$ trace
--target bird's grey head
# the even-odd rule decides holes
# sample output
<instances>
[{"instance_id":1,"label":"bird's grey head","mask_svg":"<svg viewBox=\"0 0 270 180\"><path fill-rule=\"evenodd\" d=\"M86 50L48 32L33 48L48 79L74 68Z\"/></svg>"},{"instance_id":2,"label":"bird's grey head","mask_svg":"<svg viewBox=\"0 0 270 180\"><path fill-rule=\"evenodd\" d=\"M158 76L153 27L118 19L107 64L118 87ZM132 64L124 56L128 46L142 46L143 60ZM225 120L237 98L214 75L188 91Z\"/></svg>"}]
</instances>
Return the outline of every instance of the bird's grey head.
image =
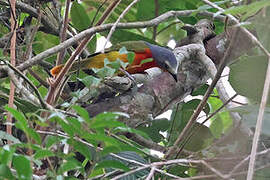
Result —
<instances>
[{"instance_id":1,"label":"bird's grey head","mask_svg":"<svg viewBox=\"0 0 270 180\"><path fill-rule=\"evenodd\" d=\"M153 59L155 60L157 64L160 68L169 72L173 77L177 82L177 75L179 63L176 59L176 58L172 50L167 48L155 45L148 43L146 43L150 49L152 54Z\"/></svg>"},{"instance_id":2,"label":"bird's grey head","mask_svg":"<svg viewBox=\"0 0 270 180\"><path fill-rule=\"evenodd\" d=\"M215 27L215 26L213 22L207 19L203 19L199 21L194 25L186 24L181 28L187 31L187 36L191 38L190 39L194 41L194 42L191 43L195 43L199 41L200 40L204 43L208 40L214 37L215 35L215 31L214 33Z\"/></svg>"}]
</instances>

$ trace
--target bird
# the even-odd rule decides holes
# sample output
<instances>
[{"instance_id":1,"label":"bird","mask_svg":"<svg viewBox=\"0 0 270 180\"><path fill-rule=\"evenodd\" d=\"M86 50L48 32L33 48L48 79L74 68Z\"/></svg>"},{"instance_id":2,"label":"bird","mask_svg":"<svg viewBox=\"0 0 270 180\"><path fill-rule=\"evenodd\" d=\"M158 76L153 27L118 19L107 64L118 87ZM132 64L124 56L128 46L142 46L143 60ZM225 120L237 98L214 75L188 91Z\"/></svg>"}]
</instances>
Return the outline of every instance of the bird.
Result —
<instances>
[{"instance_id":1,"label":"bird","mask_svg":"<svg viewBox=\"0 0 270 180\"><path fill-rule=\"evenodd\" d=\"M126 47L128 52L133 52L135 56L133 62L126 67L125 69L129 74L142 73L147 69L155 67L158 67L164 71L166 71L171 74L175 81L177 82L177 73L179 64L172 50L168 48L152 44L145 41L125 41L127 42L122 42L108 49L106 49L104 53L96 53L91 55L87 58L79 61L75 61L72 66L69 72L73 72L79 69L85 70L88 69L95 68L99 69L104 67L104 59L107 58L111 62L115 61L119 58L122 62L127 63L128 61L128 55L120 53L119 50L122 47ZM50 72L53 76L57 76L60 72L64 65L64 64L53 67ZM122 74L120 71L116 74ZM152 60L148 59L152 58Z\"/></svg>"},{"instance_id":2,"label":"bird","mask_svg":"<svg viewBox=\"0 0 270 180\"><path fill-rule=\"evenodd\" d=\"M200 43L204 45L205 46L209 40L215 37L216 35L214 31L215 30L215 26L213 22L207 19L201 19L194 25L186 24L181 28L187 32L187 37L183 39L181 39L178 43L177 41L176 47L178 47L194 43Z\"/></svg>"},{"instance_id":3,"label":"bird","mask_svg":"<svg viewBox=\"0 0 270 180\"><path fill-rule=\"evenodd\" d=\"M184 46L192 44L198 44L205 47L207 46L208 41L216 36L215 31L214 33L215 28L214 24L209 20L207 19L203 19L199 21L194 25L186 24L181 28L187 32L187 37L186 37L178 42L174 50L175 54L178 58L178 54L182 54L182 53ZM198 61L192 57L191 59L188 59L187 63L183 63L183 61L179 59L177 60L182 63L180 63L180 71L184 69L185 71L189 72L186 81L194 82L193 81L198 78L198 72L199 73L204 72L205 67L202 65L197 64ZM191 94L192 94L195 87L191 82L190 93ZM199 75L199 76L203 76L204 75Z\"/></svg>"}]
</instances>

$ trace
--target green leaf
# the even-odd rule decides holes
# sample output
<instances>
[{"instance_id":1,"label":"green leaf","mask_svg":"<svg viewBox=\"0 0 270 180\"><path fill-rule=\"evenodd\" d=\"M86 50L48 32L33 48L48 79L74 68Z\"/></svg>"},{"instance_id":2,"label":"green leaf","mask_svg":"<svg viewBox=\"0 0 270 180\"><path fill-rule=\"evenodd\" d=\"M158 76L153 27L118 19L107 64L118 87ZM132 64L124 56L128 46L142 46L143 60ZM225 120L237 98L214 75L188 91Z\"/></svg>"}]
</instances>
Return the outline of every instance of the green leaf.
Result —
<instances>
[{"instance_id":1,"label":"green leaf","mask_svg":"<svg viewBox=\"0 0 270 180\"><path fill-rule=\"evenodd\" d=\"M193 129L194 133L191 137L188 142L185 146L185 149L190 151L195 152L199 151L210 145L214 138L209 128L199 123L195 123L192 129Z\"/></svg>"},{"instance_id":2,"label":"green leaf","mask_svg":"<svg viewBox=\"0 0 270 180\"><path fill-rule=\"evenodd\" d=\"M59 118L58 122L61 126L64 132L66 132L69 136L73 137L76 132L73 127L69 124L67 123L63 120Z\"/></svg>"},{"instance_id":3,"label":"green leaf","mask_svg":"<svg viewBox=\"0 0 270 180\"><path fill-rule=\"evenodd\" d=\"M100 69L95 69L97 70L93 69L94 71L100 78L111 77L115 74L116 70L107 66L104 67Z\"/></svg>"},{"instance_id":4,"label":"green leaf","mask_svg":"<svg viewBox=\"0 0 270 180\"><path fill-rule=\"evenodd\" d=\"M28 135L36 141L36 143L41 144L41 139L40 134L35 131L35 129L29 128L26 129Z\"/></svg>"},{"instance_id":5,"label":"green leaf","mask_svg":"<svg viewBox=\"0 0 270 180\"><path fill-rule=\"evenodd\" d=\"M105 146L101 152L101 155L104 156L109 154L110 153L118 153L122 151L120 147L118 146L106 146L106 148Z\"/></svg>"},{"instance_id":6,"label":"green leaf","mask_svg":"<svg viewBox=\"0 0 270 180\"><path fill-rule=\"evenodd\" d=\"M146 63L154 61L153 60L153 58L149 58L142 60L140 63L140 65Z\"/></svg>"},{"instance_id":7,"label":"green leaf","mask_svg":"<svg viewBox=\"0 0 270 180\"><path fill-rule=\"evenodd\" d=\"M91 53L95 53L96 49L97 40L97 36L95 35L94 35L91 40L87 45L88 48L90 53L93 54Z\"/></svg>"},{"instance_id":8,"label":"green leaf","mask_svg":"<svg viewBox=\"0 0 270 180\"><path fill-rule=\"evenodd\" d=\"M166 138L159 132L164 132L168 130L170 126L170 122L165 118L161 119L156 119L152 121L151 120L151 125L146 125L148 126L137 128L140 130L146 133L153 141L158 143L164 140Z\"/></svg>"},{"instance_id":9,"label":"green leaf","mask_svg":"<svg viewBox=\"0 0 270 180\"><path fill-rule=\"evenodd\" d=\"M214 8L213 7L209 5L203 5L199 7L198 10L202 11L210 9ZM220 1L214 2L214 4L219 5L221 5L225 3L231 1L229 0L223 0L225 1Z\"/></svg>"},{"instance_id":10,"label":"green leaf","mask_svg":"<svg viewBox=\"0 0 270 180\"><path fill-rule=\"evenodd\" d=\"M232 120L230 115L229 112L223 111L219 111L215 116L210 119L211 123L210 125L210 129L214 137L218 138L228 130L232 125ZM223 102L218 98L214 97L210 97L208 100L208 102L210 105L211 113L215 112L218 109L223 105ZM214 94L216 96L218 96L218 94L215 89Z\"/></svg>"},{"instance_id":11,"label":"green leaf","mask_svg":"<svg viewBox=\"0 0 270 180\"><path fill-rule=\"evenodd\" d=\"M266 57L264 56L252 56L248 57L244 57L240 58L240 60L230 66L230 70L229 81L231 84L234 90L239 94L247 97L251 100L255 101L256 102L260 102L260 101L262 94L264 83L265 77L268 61ZM251 86L251 81L252 83L252 89Z\"/></svg>"},{"instance_id":12,"label":"green leaf","mask_svg":"<svg viewBox=\"0 0 270 180\"><path fill-rule=\"evenodd\" d=\"M23 131L29 136L35 140L38 144L41 144L41 139L39 134L35 132L35 130L31 128L28 127L27 121L22 113L12 108L6 107L7 110L10 111L15 118L17 120L18 120L15 124L15 126Z\"/></svg>"},{"instance_id":13,"label":"green leaf","mask_svg":"<svg viewBox=\"0 0 270 180\"><path fill-rule=\"evenodd\" d=\"M113 160L105 160L103 161L102 161L98 163L97 164L95 168L96 169L105 168L109 168L120 169L124 171L129 171L130 169L124 164L119 161Z\"/></svg>"},{"instance_id":14,"label":"green leaf","mask_svg":"<svg viewBox=\"0 0 270 180\"><path fill-rule=\"evenodd\" d=\"M74 27L80 31L82 31L90 27L91 23L91 21L86 12L84 8L81 4L76 1L75 0L72 4L70 15L71 14L72 25L73 23Z\"/></svg>"},{"instance_id":15,"label":"green leaf","mask_svg":"<svg viewBox=\"0 0 270 180\"><path fill-rule=\"evenodd\" d=\"M133 52L128 52L127 57L129 64L132 64L134 60L135 56L135 53Z\"/></svg>"},{"instance_id":16,"label":"green leaf","mask_svg":"<svg viewBox=\"0 0 270 180\"><path fill-rule=\"evenodd\" d=\"M81 128L82 122L78 120L81 118L67 117L66 119L69 123L74 129L74 131L78 133L79 134L84 133L84 130L83 132Z\"/></svg>"},{"instance_id":17,"label":"green leaf","mask_svg":"<svg viewBox=\"0 0 270 180\"><path fill-rule=\"evenodd\" d=\"M142 20L147 20L151 19L155 17L155 1L153 0L140 0L138 4L137 16L137 20L141 21ZM180 10L187 9L186 6L186 2L183 0L159 0L158 3L159 11L159 15L167 11L174 10Z\"/></svg>"},{"instance_id":18,"label":"green leaf","mask_svg":"<svg viewBox=\"0 0 270 180\"><path fill-rule=\"evenodd\" d=\"M232 125L232 121L230 116L228 112L219 112L219 113L212 118L211 117L211 122L210 129L212 133L216 138L220 138Z\"/></svg>"},{"instance_id":19,"label":"green leaf","mask_svg":"<svg viewBox=\"0 0 270 180\"><path fill-rule=\"evenodd\" d=\"M248 16L255 12L264 7L266 7L270 5L270 1L268 0L263 0L261 1L257 1L252 3L248 5L234 6L228 9L223 12L225 14L229 14L233 15L241 13L248 13Z\"/></svg>"},{"instance_id":20,"label":"green leaf","mask_svg":"<svg viewBox=\"0 0 270 180\"><path fill-rule=\"evenodd\" d=\"M177 42L181 39L182 39L186 36L186 32L183 30L181 28L183 24L183 23L179 23L175 24L176 22L176 20L174 18L173 20L164 22L160 24L159 23L158 30L158 34L156 40L159 43L163 45L167 45L170 40L175 40ZM182 22L182 20L180 21ZM168 38L169 37L171 38Z\"/></svg>"},{"instance_id":21,"label":"green leaf","mask_svg":"<svg viewBox=\"0 0 270 180\"><path fill-rule=\"evenodd\" d=\"M127 54L128 52L126 48L127 47L122 47L119 49L119 53L122 54Z\"/></svg>"},{"instance_id":22,"label":"green leaf","mask_svg":"<svg viewBox=\"0 0 270 180\"><path fill-rule=\"evenodd\" d=\"M86 134L81 137L84 138L89 142L92 143L94 141L99 141L104 142L106 146L119 146L120 142L116 139L108 136L104 134Z\"/></svg>"},{"instance_id":23,"label":"green leaf","mask_svg":"<svg viewBox=\"0 0 270 180\"><path fill-rule=\"evenodd\" d=\"M260 106L258 105L260 104L253 104L249 105L238 107L232 109L233 112L239 112L241 115L243 119L243 121L242 121L246 126L250 128L254 128L256 127L256 123ZM269 122L270 114L270 108L266 106L263 119L262 132L262 133L267 135L268 137L270 134L269 130L270 126L270 120Z\"/></svg>"},{"instance_id":24,"label":"green leaf","mask_svg":"<svg viewBox=\"0 0 270 180\"><path fill-rule=\"evenodd\" d=\"M99 114L95 117L93 119L90 123L90 127L95 129L100 128L104 128L121 127L125 127L124 123L117 121L118 118L120 114L116 113L109 112L105 112L100 114Z\"/></svg>"},{"instance_id":25,"label":"green leaf","mask_svg":"<svg viewBox=\"0 0 270 180\"><path fill-rule=\"evenodd\" d=\"M135 152L129 151L122 151L124 152L117 153L117 155L125 159L132 160L139 162L143 164L148 164L148 162ZM132 174L128 176L126 176L126 178L131 179L141 179L147 175L148 175L150 170L145 169L140 171L139 171ZM137 165L121 159L119 159L113 156L109 155L105 157L104 160L114 160L122 162L122 163L127 165L130 169L137 167ZM106 172L110 172L114 170L110 168L106 168Z\"/></svg>"},{"instance_id":26,"label":"green leaf","mask_svg":"<svg viewBox=\"0 0 270 180\"><path fill-rule=\"evenodd\" d=\"M173 109L173 112L171 116L171 123L172 121L170 128L171 129L170 134L171 132L170 136L169 140L170 140L169 144L171 143L173 144L176 139L179 135L179 134L183 129L186 125L192 115L200 102L200 100L196 99L194 99L184 104L175 105L177 106ZM204 111L209 111L209 108L208 103Z\"/></svg>"},{"instance_id":27,"label":"green leaf","mask_svg":"<svg viewBox=\"0 0 270 180\"><path fill-rule=\"evenodd\" d=\"M209 86L209 85L206 84L204 85L192 92L192 96L204 95L206 92Z\"/></svg>"},{"instance_id":28,"label":"green leaf","mask_svg":"<svg viewBox=\"0 0 270 180\"><path fill-rule=\"evenodd\" d=\"M8 164L12 159L14 153L16 149L12 147L8 146L4 146L4 147L0 149L0 163L3 164L8 165Z\"/></svg>"},{"instance_id":29,"label":"green leaf","mask_svg":"<svg viewBox=\"0 0 270 180\"><path fill-rule=\"evenodd\" d=\"M27 128L28 124L27 126L27 121L22 113L13 108L7 107L6 105L5 109L10 112L13 116L18 122L18 124L17 122L18 128L19 128L25 132Z\"/></svg>"},{"instance_id":30,"label":"green leaf","mask_svg":"<svg viewBox=\"0 0 270 180\"><path fill-rule=\"evenodd\" d=\"M50 48L54 47L54 46L59 44L59 36L54 35L46 33L39 31L38 31L35 36L36 41L33 44L33 50L38 54ZM50 56L52 57L48 58L51 61L49 62L53 62L56 58L56 56Z\"/></svg>"},{"instance_id":31,"label":"green leaf","mask_svg":"<svg viewBox=\"0 0 270 180\"><path fill-rule=\"evenodd\" d=\"M0 177L3 177L1 178L12 180L16 178L12 175L12 173L10 169L7 165L1 164L0 165Z\"/></svg>"},{"instance_id":32,"label":"green leaf","mask_svg":"<svg viewBox=\"0 0 270 180\"><path fill-rule=\"evenodd\" d=\"M60 139L64 139L63 138L55 136L47 136L46 140L47 140L46 144L46 148L49 148L56 143L60 142L62 140Z\"/></svg>"},{"instance_id":33,"label":"green leaf","mask_svg":"<svg viewBox=\"0 0 270 180\"><path fill-rule=\"evenodd\" d=\"M68 171L78 169L82 167L78 165L80 164L75 160L73 159L69 160L66 161L68 162L63 163L58 170L58 174L63 174L63 173Z\"/></svg>"},{"instance_id":34,"label":"green leaf","mask_svg":"<svg viewBox=\"0 0 270 180\"><path fill-rule=\"evenodd\" d=\"M169 173L179 176L183 178L186 177L188 178L189 176L187 174L187 170L190 169L186 166L176 165L178 166L173 166L168 169L168 173Z\"/></svg>"},{"instance_id":35,"label":"green leaf","mask_svg":"<svg viewBox=\"0 0 270 180\"><path fill-rule=\"evenodd\" d=\"M129 30L117 29L113 34L111 38L112 45L113 44L115 44L120 42L129 41L136 41L141 40L146 41L150 43L154 43L155 45L155 41L154 41L150 38L148 38L143 35L133 32L132 32ZM105 34L101 33L104 35L107 35Z\"/></svg>"},{"instance_id":36,"label":"green leaf","mask_svg":"<svg viewBox=\"0 0 270 180\"><path fill-rule=\"evenodd\" d=\"M93 159L91 158L91 154L90 147L80 142L76 141L75 141L72 143L75 149L83 155L89 160Z\"/></svg>"},{"instance_id":37,"label":"green leaf","mask_svg":"<svg viewBox=\"0 0 270 180\"><path fill-rule=\"evenodd\" d=\"M21 180L28 179L30 180L32 177L32 167L30 165L30 161L25 157L21 155L17 155L13 157L13 167L15 168L18 175L18 178Z\"/></svg>"},{"instance_id":38,"label":"green leaf","mask_svg":"<svg viewBox=\"0 0 270 180\"><path fill-rule=\"evenodd\" d=\"M86 111L87 110L77 105L74 105L73 108L77 113L78 114L87 122L90 122L90 118L88 112Z\"/></svg>"},{"instance_id":39,"label":"green leaf","mask_svg":"<svg viewBox=\"0 0 270 180\"><path fill-rule=\"evenodd\" d=\"M89 75L90 76L87 76L82 79L79 78L80 81L83 82L86 87L98 86L100 83L101 81L102 80L93 76Z\"/></svg>"},{"instance_id":40,"label":"green leaf","mask_svg":"<svg viewBox=\"0 0 270 180\"><path fill-rule=\"evenodd\" d=\"M128 127L127 126L125 127L116 127L114 130L114 132L128 132L137 134L142 136L147 139L151 139L150 138L147 134L142 131Z\"/></svg>"},{"instance_id":41,"label":"green leaf","mask_svg":"<svg viewBox=\"0 0 270 180\"><path fill-rule=\"evenodd\" d=\"M48 157L55 156L55 155L52 151L48 150L44 150L46 149L42 150L39 150L35 153L34 158L37 159L42 159Z\"/></svg>"},{"instance_id":42,"label":"green leaf","mask_svg":"<svg viewBox=\"0 0 270 180\"><path fill-rule=\"evenodd\" d=\"M15 103L18 108L19 109L23 111L24 113L35 112L40 108L36 105L26 100L16 97L15 96L15 101L16 99Z\"/></svg>"},{"instance_id":43,"label":"green leaf","mask_svg":"<svg viewBox=\"0 0 270 180\"><path fill-rule=\"evenodd\" d=\"M93 169L89 177L90 178L104 174L105 174L104 170L102 169Z\"/></svg>"},{"instance_id":44,"label":"green leaf","mask_svg":"<svg viewBox=\"0 0 270 180\"><path fill-rule=\"evenodd\" d=\"M7 107L6 106L6 110L8 110L15 118L18 122L15 123L15 126L20 129L24 131L27 135L34 139L37 143L41 144L41 139L39 134L34 131L34 129L28 127L27 121L23 114L15 109Z\"/></svg>"}]
</instances>

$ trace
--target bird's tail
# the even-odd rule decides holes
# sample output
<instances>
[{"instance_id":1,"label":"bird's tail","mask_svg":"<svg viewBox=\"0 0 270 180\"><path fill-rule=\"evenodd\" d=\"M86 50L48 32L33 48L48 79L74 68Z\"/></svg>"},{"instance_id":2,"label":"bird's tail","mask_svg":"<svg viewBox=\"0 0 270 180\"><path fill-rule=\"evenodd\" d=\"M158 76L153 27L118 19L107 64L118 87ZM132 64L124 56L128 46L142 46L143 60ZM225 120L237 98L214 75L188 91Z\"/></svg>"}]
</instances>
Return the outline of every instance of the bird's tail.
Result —
<instances>
[{"instance_id":1,"label":"bird's tail","mask_svg":"<svg viewBox=\"0 0 270 180\"><path fill-rule=\"evenodd\" d=\"M53 77L54 75L54 77L58 75L64 66L64 64L62 64L57 66L56 66L51 69L50 71L52 75Z\"/></svg>"},{"instance_id":2,"label":"bird's tail","mask_svg":"<svg viewBox=\"0 0 270 180\"><path fill-rule=\"evenodd\" d=\"M104 67L104 59L106 58L110 61L115 61L118 57L121 61L126 62L128 62L126 54L121 54L117 51L110 51L112 52L104 53L97 53L88 57L89 58L84 59L80 61L75 61L72 66L69 72L73 72L79 69L87 69L96 68L98 69ZM65 64L61 64L52 68L50 71L53 76L57 76L63 68Z\"/></svg>"}]
</instances>

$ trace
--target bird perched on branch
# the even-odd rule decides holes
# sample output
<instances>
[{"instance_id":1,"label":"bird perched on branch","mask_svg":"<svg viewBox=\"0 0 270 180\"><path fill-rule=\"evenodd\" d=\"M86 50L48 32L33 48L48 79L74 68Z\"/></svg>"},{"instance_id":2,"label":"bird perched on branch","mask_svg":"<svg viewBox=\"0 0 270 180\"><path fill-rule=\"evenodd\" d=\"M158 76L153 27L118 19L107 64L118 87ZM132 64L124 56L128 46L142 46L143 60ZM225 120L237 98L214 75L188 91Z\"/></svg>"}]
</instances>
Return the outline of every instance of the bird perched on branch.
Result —
<instances>
[{"instance_id":1,"label":"bird perched on branch","mask_svg":"<svg viewBox=\"0 0 270 180\"><path fill-rule=\"evenodd\" d=\"M128 59L127 54L122 54L118 51L121 47L125 47L128 52L133 52L135 56L133 61L124 70L131 74L139 73L143 73L147 69L155 67L158 67L165 71L169 72L177 82L176 76L177 72L179 63L177 61L171 49L151 44L147 42L143 41L126 41L128 42L123 42L113 47L106 50L105 53L96 53L83 60L74 62L69 72L74 72L79 68L83 70L86 69L96 68L100 68L104 67L104 59L107 58L111 62L119 59L123 62L127 63ZM56 77L64 66L63 64L55 67L51 70L51 74ZM149 61L149 58L153 59Z\"/></svg>"},{"instance_id":2,"label":"bird perched on branch","mask_svg":"<svg viewBox=\"0 0 270 180\"><path fill-rule=\"evenodd\" d=\"M182 29L187 31L187 37L181 40L177 43L176 47L178 47L194 43L201 43L204 45L206 45L207 41L211 39L216 36L215 31L214 33L215 27L215 26L213 22L207 19L203 19L199 21L194 25L187 24L182 27Z\"/></svg>"},{"instance_id":3,"label":"bird perched on branch","mask_svg":"<svg viewBox=\"0 0 270 180\"><path fill-rule=\"evenodd\" d=\"M175 55L180 63L180 66L179 71L182 71L185 75L186 73L186 84L187 82L186 88L192 93L194 88L197 86L194 84L196 78L198 82L202 82L200 78L204 77L204 74L206 74L206 69L204 65L202 63L192 56L189 56L189 58L184 58L186 53L190 55L192 52L189 51L186 45L194 44L206 47L207 41L215 36L214 30L215 28L214 24L209 20L205 19L203 19L199 21L194 25L187 24L182 27L182 29L187 31L187 37L178 42L176 47L174 50Z\"/></svg>"}]
</instances>

